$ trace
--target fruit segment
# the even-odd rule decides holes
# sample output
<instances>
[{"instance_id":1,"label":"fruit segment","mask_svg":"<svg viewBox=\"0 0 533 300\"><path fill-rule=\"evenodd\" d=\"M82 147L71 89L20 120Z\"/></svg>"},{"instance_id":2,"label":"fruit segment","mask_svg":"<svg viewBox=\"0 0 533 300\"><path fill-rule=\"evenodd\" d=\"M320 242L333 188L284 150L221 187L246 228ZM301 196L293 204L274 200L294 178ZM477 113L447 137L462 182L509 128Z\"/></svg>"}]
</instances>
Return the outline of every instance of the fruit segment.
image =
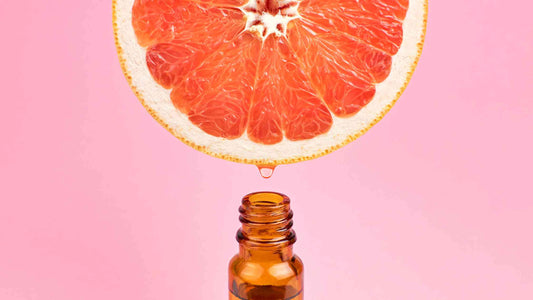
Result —
<instances>
[{"instance_id":1,"label":"fruit segment","mask_svg":"<svg viewBox=\"0 0 533 300\"><path fill-rule=\"evenodd\" d=\"M170 42L176 40L186 41L192 39L197 41L211 42L205 40L206 35L213 37L218 36L227 31L231 31L232 22L242 27L243 20L243 16L237 7L232 7L231 3L236 4L242 3L240 1L224 0L212 1L170 0L135 0L132 10L132 23L139 45L143 47L148 47L156 43Z\"/></svg>"},{"instance_id":2,"label":"fruit segment","mask_svg":"<svg viewBox=\"0 0 533 300\"><path fill-rule=\"evenodd\" d=\"M332 8L343 11L356 11L367 12L374 15L373 18L376 16L383 17L388 17L395 18L402 21L405 17L409 4L409 0L334 0L329 1L319 0L303 0L300 4L301 11L307 11L309 8L319 10L321 9Z\"/></svg>"},{"instance_id":3,"label":"fruit segment","mask_svg":"<svg viewBox=\"0 0 533 300\"><path fill-rule=\"evenodd\" d=\"M302 1L299 8L300 14L304 20L314 23L324 31L343 33L353 37L369 45L392 55L396 54L401 44L403 36L402 22L407 10L408 0L362 0L360 1L348 0L324 1L314 0Z\"/></svg>"},{"instance_id":4,"label":"fruit segment","mask_svg":"<svg viewBox=\"0 0 533 300\"><path fill-rule=\"evenodd\" d=\"M249 107L253 92L253 88L261 46L261 41L248 32L243 32L230 42L224 45L217 51L208 56L198 68L190 72L189 76L172 90L171 97L174 106L184 113L189 116L190 121L209 134L230 139L240 137L246 129Z\"/></svg>"},{"instance_id":5,"label":"fruit segment","mask_svg":"<svg viewBox=\"0 0 533 300\"><path fill-rule=\"evenodd\" d=\"M248 129L248 137L255 142L265 144L274 144L280 142L284 134L288 140L298 140L309 139L328 131L333 123L331 115L327 108L315 93L313 88L300 67L296 58L289 48L285 39L271 35L265 40L260 58L252 104L250 111Z\"/></svg>"},{"instance_id":6,"label":"fruit segment","mask_svg":"<svg viewBox=\"0 0 533 300\"><path fill-rule=\"evenodd\" d=\"M295 52L302 69L308 76L316 91L334 114L340 117L347 117L356 113L372 99L375 93L375 87L370 74L363 72L356 72L357 68L350 60L350 55L345 53L358 51L358 49L346 48L348 49L337 48L343 44L335 44L318 36L302 22L295 22L288 31L288 37L291 49Z\"/></svg>"},{"instance_id":7,"label":"fruit segment","mask_svg":"<svg viewBox=\"0 0 533 300\"><path fill-rule=\"evenodd\" d=\"M204 3L217 7L240 7L244 5L249 1L246 0L191 0L189 1L200 3Z\"/></svg>"},{"instance_id":8,"label":"fruit segment","mask_svg":"<svg viewBox=\"0 0 533 300\"><path fill-rule=\"evenodd\" d=\"M133 24L140 46L148 46L146 57L148 67L154 79L162 86L168 89L176 85L184 79L190 71L194 69L211 53L216 51L222 44L227 43L244 29L244 16L238 9L214 7L209 4L197 3L189 1L178 0L152 1L136 1L133 10Z\"/></svg>"}]
</instances>

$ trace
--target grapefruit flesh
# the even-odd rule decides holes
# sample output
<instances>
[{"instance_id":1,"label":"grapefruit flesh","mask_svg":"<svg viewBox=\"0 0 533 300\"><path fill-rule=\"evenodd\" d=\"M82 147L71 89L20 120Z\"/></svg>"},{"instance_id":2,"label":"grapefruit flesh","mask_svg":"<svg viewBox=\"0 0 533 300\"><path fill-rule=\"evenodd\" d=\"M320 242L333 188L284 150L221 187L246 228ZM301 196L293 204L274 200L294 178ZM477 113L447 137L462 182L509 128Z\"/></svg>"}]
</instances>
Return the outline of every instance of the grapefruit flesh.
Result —
<instances>
[{"instance_id":1,"label":"grapefruit flesh","mask_svg":"<svg viewBox=\"0 0 533 300\"><path fill-rule=\"evenodd\" d=\"M233 144L223 141L238 140L251 151L277 151L277 156L284 157L282 149L300 149L308 154L289 153L296 161L315 157L319 153L330 152L363 133L388 111L407 83L418 59L425 30L425 24L427 0L343 0L114 0L115 29L119 51L124 60L135 61L123 63L123 67L130 81L135 81L137 64L144 64L154 82L163 90L168 90L168 100L174 108L174 112L157 113L158 105L147 105L152 114L166 127L180 127L168 124L182 122L179 116L168 116L172 114L180 114L201 131L214 138L202 137L206 142L181 138L196 148L219 157L246 162L284 163L288 160L247 158L246 154L233 156L232 149L202 150L218 143L220 148ZM409 28L413 28L406 47L404 25L410 6L416 6ZM127 40L121 30L130 26L137 46L130 46L131 38ZM378 97L379 107L362 110ZM292 142L301 142L300 146L285 146ZM187 134L170 130L179 137ZM121 19L129 21L129 25L122 25ZM144 53L143 61L139 58L137 53ZM140 98L150 93L139 92ZM386 85L396 86L384 91ZM277 144L284 145L278 149L272 147ZM398 55L402 48L410 47ZM142 50L129 51L136 47ZM158 90L158 95L166 95Z\"/></svg>"},{"instance_id":2,"label":"grapefruit flesh","mask_svg":"<svg viewBox=\"0 0 533 300\"><path fill-rule=\"evenodd\" d=\"M310 0L306 1L261 0L245 6L245 11L256 16L250 25L255 26L283 14L284 9L298 5L300 17L292 20L287 24L278 24L271 30L263 23L260 31L245 31L246 17L239 1L213 1L205 2L189 0L153 1L136 0L133 9L133 25L140 45L147 48L146 60L152 76L163 87L172 89L171 98L176 108L188 116L190 121L209 134L229 139L238 138L246 132L252 141L263 144L274 144L282 141L284 136L290 140L310 139L329 130L333 122L331 114L341 117L352 116L373 99L376 84L384 80L389 74L392 63L391 56L397 52L402 40L402 18L407 10L408 1L368 0L359 2L351 0L327 1ZM269 30L278 33L269 35Z\"/></svg>"}]
</instances>

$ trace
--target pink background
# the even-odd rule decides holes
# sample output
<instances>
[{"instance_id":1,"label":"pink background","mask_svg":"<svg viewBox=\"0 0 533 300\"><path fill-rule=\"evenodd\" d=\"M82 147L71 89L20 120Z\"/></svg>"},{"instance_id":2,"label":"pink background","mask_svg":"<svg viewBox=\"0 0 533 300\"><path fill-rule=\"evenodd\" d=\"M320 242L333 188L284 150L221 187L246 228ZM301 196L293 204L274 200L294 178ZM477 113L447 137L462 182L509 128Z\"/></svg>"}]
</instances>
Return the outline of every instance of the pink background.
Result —
<instances>
[{"instance_id":1,"label":"pink background","mask_svg":"<svg viewBox=\"0 0 533 300\"><path fill-rule=\"evenodd\" d=\"M191 149L172 137L145 112L130 90L117 62L112 33L110 0L62 1L0 1L1 66L0 71L2 107L0 111L0 300L169 299L227 299L227 261L238 250L234 235L239 225L236 210L243 195L256 190L277 190L292 197L298 238L295 248L306 264L306 299L533 299L533 199L532 195L533 27L530 2L490 1L431 1L426 48L410 86L392 112L360 140L328 156L313 161L280 167L269 181L260 178L256 168L212 158Z\"/></svg>"}]
</instances>

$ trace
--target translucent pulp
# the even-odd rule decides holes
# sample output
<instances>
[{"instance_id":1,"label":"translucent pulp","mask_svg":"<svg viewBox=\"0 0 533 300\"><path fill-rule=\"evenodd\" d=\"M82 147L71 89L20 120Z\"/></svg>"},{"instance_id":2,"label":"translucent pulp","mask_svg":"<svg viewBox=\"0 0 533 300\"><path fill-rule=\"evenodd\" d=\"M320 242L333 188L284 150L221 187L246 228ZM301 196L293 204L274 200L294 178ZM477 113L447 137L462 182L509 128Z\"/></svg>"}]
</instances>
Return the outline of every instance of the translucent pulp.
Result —
<instances>
[{"instance_id":1,"label":"translucent pulp","mask_svg":"<svg viewBox=\"0 0 533 300\"><path fill-rule=\"evenodd\" d=\"M299 18L298 10L299 1L291 0L250 0L247 4L241 7L241 10L246 14L246 30L259 34L264 39L273 33L277 36L286 35L287 28L287 24L292 20Z\"/></svg>"}]
</instances>

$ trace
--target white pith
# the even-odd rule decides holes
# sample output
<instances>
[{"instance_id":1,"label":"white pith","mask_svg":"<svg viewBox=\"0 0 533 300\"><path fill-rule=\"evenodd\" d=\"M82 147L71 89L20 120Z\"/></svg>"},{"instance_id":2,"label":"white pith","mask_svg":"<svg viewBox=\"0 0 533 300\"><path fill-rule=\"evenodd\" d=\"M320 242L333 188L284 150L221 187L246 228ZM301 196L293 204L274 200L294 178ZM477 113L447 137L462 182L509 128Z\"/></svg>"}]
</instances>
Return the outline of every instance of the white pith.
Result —
<instances>
[{"instance_id":1,"label":"white pith","mask_svg":"<svg viewBox=\"0 0 533 300\"><path fill-rule=\"evenodd\" d=\"M389 108L402 90L418 57L419 45L423 39L425 28L425 17L427 0L410 0L409 8L403 25L403 41L399 51L393 58L391 72L388 78L376 86L376 93L373 100L354 116L349 118L340 118L333 116L334 123L328 132L312 139L300 141L290 141L285 138L279 143L272 145L265 145L252 142L245 133L239 138L230 140L209 135L189 121L188 117L177 110L173 105L170 99L170 90L165 89L154 81L148 69L146 61L146 50L138 44L132 25L131 12L135 0L117 0L115 10L116 30L118 45L122 50L123 66L126 73L131 75L131 83L142 97L146 106L152 109L159 119L165 123L170 131L184 139L193 143L205 152L221 157L228 157L233 160L246 161L297 161L304 157L315 157L337 145L341 145L347 140L365 130Z\"/></svg>"},{"instance_id":2,"label":"white pith","mask_svg":"<svg viewBox=\"0 0 533 300\"><path fill-rule=\"evenodd\" d=\"M291 2L296 2L296 5L290 7L282 14L279 10L278 13L273 15L267 12L253 12L249 11L250 8L254 9L258 9L258 0L250 0L249 2L241 7L240 8L246 17L246 25L245 30L256 33L264 40L271 34L275 34L277 36L285 36L286 34L287 26L289 22L300 17L298 11L299 2L291 0L284 0L280 1L280 5ZM282 30L278 30L278 25L281 25Z\"/></svg>"}]
</instances>

